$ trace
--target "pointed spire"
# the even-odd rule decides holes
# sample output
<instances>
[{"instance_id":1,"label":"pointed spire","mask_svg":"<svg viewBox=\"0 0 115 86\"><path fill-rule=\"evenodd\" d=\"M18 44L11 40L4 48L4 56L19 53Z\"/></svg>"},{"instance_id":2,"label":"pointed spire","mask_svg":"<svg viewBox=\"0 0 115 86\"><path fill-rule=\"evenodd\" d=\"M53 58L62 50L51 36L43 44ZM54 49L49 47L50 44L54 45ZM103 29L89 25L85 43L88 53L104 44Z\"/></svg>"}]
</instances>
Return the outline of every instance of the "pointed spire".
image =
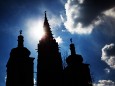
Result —
<instances>
[{"instance_id":1,"label":"pointed spire","mask_svg":"<svg viewBox=\"0 0 115 86\"><path fill-rule=\"evenodd\" d=\"M24 38L22 35L22 30L18 31L20 32L20 35L18 37L18 47L23 47L23 40L24 42L23 38Z\"/></svg>"},{"instance_id":2,"label":"pointed spire","mask_svg":"<svg viewBox=\"0 0 115 86\"><path fill-rule=\"evenodd\" d=\"M47 20L46 10L45 13L45 20Z\"/></svg>"},{"instance_id":3,"label":"pointed spire","mask_svg":"<svg viewBox=\"0 0 115 86\"><path fill-rule=\"evenodd\" d=\"M75 47L73 43L72 42L72 37L70 40L71 43L70 46L71 55L75 55L76 54L75 49Z\"/></svg>"},{"instance_id":4,"label":"pointed spire","mask_svg":"<svg viewBox=\"0 0 115 86\"><path fill-rule=\"evenodd\" d=\"M44 25L43 28L44 26L45 35L51 39L53 39L52 31L51 30L50 26L48 22L46 11L45 12L45 13Z\"/></svg>"},{"instance_id":5,"label":"pointed spire","mask_svg":"<svg viewBox=\"0 0 115 86\"><path fill-rule=\"evenodd\" d=\"M47 18L47 15L45 10L44 14L45 13L44 25L47 24L49 25Z\"/></svg>"}]
</instances>

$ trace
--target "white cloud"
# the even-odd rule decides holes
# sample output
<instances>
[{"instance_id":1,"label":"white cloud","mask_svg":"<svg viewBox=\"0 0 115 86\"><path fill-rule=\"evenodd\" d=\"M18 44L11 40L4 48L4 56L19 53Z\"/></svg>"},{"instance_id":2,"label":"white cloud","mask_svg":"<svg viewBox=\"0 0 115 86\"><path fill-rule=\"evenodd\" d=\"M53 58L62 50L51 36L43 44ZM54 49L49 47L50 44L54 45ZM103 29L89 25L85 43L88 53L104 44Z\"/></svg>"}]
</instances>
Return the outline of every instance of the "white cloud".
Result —
<instances>
[{"instance_id":1,"label":"white cloud","mask_svg":"<svg viewBox=\"0 0 115 86\"><path fill-rule=\"evenodd\" d=\"M61 30L62 32L66 32L66 30Z\"/></svg>"},{"instance_id":2,"label":"white cloud","mask_svg":"<svg viewBox=\"0 0 115 86\"><path fill-rule=\"evenodd\" d=\"M68 0L66 4L65 3L66 17L67 17L65 22L64 23L65 28L71 33L74 34L74 33L81 34L90 34L95 26L100 24L100 20L96 20L92 22L93 23L87 26L88 27L83 27L83 24L76 19L80 17L80 11L81 7L79 5L80 3L81 4L85 1L83 0L78 0L78 3L78 4L76 4L77 2L75 3L76 0Z\"/></svg>"},{"instance_id":3,"label":"white cloud","mask_svg":"<svg viewBox=\"0 0 115 86\"><path fill-rule=\"evenodd\" d=\"M65 20L64 18L61 14L60 17L63 23Z\"/></svg>"},{"instance_id":4,"label":"white cloud","mask_svg":"<svg viewBox=\"0 0 115 86\"><path fill-rule=\"evenodd\" d=\"M110 16L115 18L115 7L113 8L112 8L103 12L106 16Z\"/></svg>"},{"instance_id":5,"label":"white cloud","mask_svg":"<svg viewBox=\"0 0 115 86\"><path fill-rule=\"evenodd\" d=\"M5 83L7 79L7 74L5 77Z\"/></svg>"},{"instance_id":6,"label":"white cloud","mask_svg":"<svg viewBox=\"0 0 115 86\"><path fill-rule=\"evenodd\" d=\"M48 20L50 25L52 29L56 29L56 28L61 26L62 22L61 17L59 17L55 15L52 15L52 13L50 18L48 18Z\"/></svg>"},{"instance_id":7,"label":"white cloud","mask_svg":"<svg viewBox=\"0 0 115 86\"><path fill-rule=\"evenodd\" d=\"M115 69L115 44L111 43L110 45L105 45L102 49L102 55L101 59L107 63L111 68Z\"/></svg>"},{"instance_id":8,"label":"white cloud","mask_svg":"<svg viewBox=\"0 0 115 86\"><path fill-rule=\"evenodd\" d=\"M85 0L78 0L81 5L84 1Z\"/></svg>"},{"instance_id":9,"label":"white cloud","mask_svg":"<svg viewBox=\"0 0 115 86\"><path fill-rule=\"evenodd\" d=\"M94 86L115 86L115 82L114 82L111 80L99 80L98 83L93 85Z\"/></svg>"},{"instance_id":10,"label":"white cloud","mask_svg":"<svg viewBox=\"0 0 115 86\"><path fill-rule=\"evenodd\" d=\"M34 86L36 86L37 83L35 77L34 80Z\"/></svg>"},{"instance_id":11,"label":"white cloud","mask_svg":"<svg viewBox=\"0 0 115 86\"><path fill-rule=\"evenodd\" d=\"M67 30L68 31L73 34L91 34L93 30L99 27L101 27L101 30L106 33L107 32L108 34L108 29L109 29L111 34L109 35L112 36L113 36L115 32L115 28L114 30L115 26L115 7L108 10L102 12L93 19L92 19L91 23L86 26L84 26L85 20L84 23L82 19L86 19L83 17L87 17L85 16L84 16L81 14L84 8L83 7L81 4L84 3L85 0L76 0L78 1L74 0L67 0L67 2L65 4L65 16L61 16L62 21L64 21L64 25ZM81 21L83 22L80 22Z\"/></svg>"},{"instance_id":12,"label":"white cloud","mask_svg":"<svg viewBox=\"0 0 115 86\"><path fill-rule=\"evenodd\" d=\"M110 73L110 69L109 68L105 68L104 70L108 75Z\"/></svg>"},{"instance_id":13,"label":"white cloud","mask_svg":"<svg viewBox=\"0 0 115 86\"><path fill-rule=\"evenodd\" d=\"M60 44L64 42L63 41L61 37L59 35L56 39L55 37L56 41L57 42Z\"/></svg>"}]
</instances>

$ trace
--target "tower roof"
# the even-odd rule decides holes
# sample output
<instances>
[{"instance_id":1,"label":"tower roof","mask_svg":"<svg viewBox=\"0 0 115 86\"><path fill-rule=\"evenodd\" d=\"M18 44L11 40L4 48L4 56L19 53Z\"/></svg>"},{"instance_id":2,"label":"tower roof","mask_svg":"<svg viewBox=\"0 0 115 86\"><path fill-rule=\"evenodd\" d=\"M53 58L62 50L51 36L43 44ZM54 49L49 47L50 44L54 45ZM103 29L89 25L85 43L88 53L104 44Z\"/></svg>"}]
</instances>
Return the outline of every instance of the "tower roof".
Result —
<instances>
[{"instance_id":1,"label":"tower roof","mask_svg":"<svg viewBox=\"0 0 115 86\"><path fill-rule=\"evenodd\" d=\"M72 42L72 37L70 40L71 43L70 46L71 55L67 57L66 61L68 65L69 64L78 64L83 62L83 59L81 55L76 54L75 49L75 47L73 43Z\"/></svg>"},{"instance_id":2,"label":"tower roof","mask_svg":"<svg viewBox=\"0 0 115 86\"><path fill-rule=\"evenodd\" d=\"M30 55L30 51L25 47L24 48L24 44L23 41L24 43L24 38L22 34L22 30L20 30L19 33L20 33L18 37L18 47L13 49L12 48L12 52L18 53L16 54L19 55L19 53L23 55L25 55L29 56Z\"/></svg>"},{"instance_id":3,"label":"tower roof","mask_svg":"<svg viewBox=\"0 0 115 86\"><path fill-rule=\"evenodd\" d=\"M76 54L75 49L75 47L73 43L72 42L72 37L70 40L71 44L70 45L71 56L72 55Z\"/></svg>"}]
</instances>

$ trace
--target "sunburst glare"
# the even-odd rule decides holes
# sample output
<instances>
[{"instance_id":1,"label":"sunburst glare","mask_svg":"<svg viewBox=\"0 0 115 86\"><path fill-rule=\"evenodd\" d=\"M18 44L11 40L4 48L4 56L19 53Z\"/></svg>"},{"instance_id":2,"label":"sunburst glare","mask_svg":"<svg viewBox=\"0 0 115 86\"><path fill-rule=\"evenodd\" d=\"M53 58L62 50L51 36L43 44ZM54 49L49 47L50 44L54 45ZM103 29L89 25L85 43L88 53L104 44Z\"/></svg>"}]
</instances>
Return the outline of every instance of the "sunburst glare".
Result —
<instances>
[{"instance_id":1,"label":"sunburst glare","mask_svg":"<svg viewBox=\"0 0 115 86\"><path fill-rule=\"evenodd\" d=\"M30 19L32 20L28 20L27 23L27 31L28 29L27 33L31 39L31 40L39 42L38 41L43 37L44 33L43 26L43 21L40 19L36 19L38 20Z\"/></svg>"}]
</instances>

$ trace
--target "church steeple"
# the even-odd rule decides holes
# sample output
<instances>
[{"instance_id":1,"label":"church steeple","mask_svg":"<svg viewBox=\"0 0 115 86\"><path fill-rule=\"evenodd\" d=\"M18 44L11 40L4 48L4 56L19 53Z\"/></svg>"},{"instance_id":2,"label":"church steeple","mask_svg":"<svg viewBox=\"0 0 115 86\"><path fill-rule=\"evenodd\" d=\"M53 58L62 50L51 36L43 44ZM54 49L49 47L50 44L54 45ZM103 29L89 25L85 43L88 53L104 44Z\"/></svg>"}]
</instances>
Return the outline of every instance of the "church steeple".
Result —
<instances>
[{"instance_id":1,"label":"church steeple","mask_svg":"<svg viewBox=\"0 0 115 86\"><path fill-rule=\"evenodd\" d=\"M45 18L44 22L48 22L47 17L46 10L45 12Z\"/></svg>"},{"instance_id":2,"label":"church steeple","mask_svg":"<svg viewBox=\"0 0 115 86\"><path fill-rule=\"evenodd\" d=\"M83 63L83 59L81 55L75 53L75 47L73 43L72 42L72 37L70 40L71 42L70 47L71 55L70 55L66 58L67 66L64 70L63 72L64 76L64 86L92 86L92 82L90 74L89 65L90 64L87 64Z\"/></svg>"},{"instance_id":3,"label":"church steeple","mask_svg":"<svg viewBox=\"0 0 115 86\"><path fill-rule=\"evenodd\" d=\"M11 50L9 59L6 65L7 69L7 73L6 86L33 86L34 82L33 81L34 76L33 75L34 70L33 72L34 63L33 62L34 58L30 57L30 53L31 53L26 47L25 48L23 44L24 40L23 38L24 38L22 35L22 31L21 29L18 37L18 41L17 39L18 43L18 46L15 48L14 48Z\"/></svg>"},{"instance_id":4,"label":"church steeple","mask_svg":"<svg viewBox=\"0 0 115 86\"><path fill-rule=\"evenodd\" d=\"M43 27L45 34L41 40L39 41L38 48L38 60L37 64L38 62L37 67L37 86L62 86L62 72L63 68L62 64L61 53L60 54L58 44L55 39L56 38L53 38L52 32L49 24L48 21L46 13L46 12L45 10L45 14Z\"/></svg>"},{"instance_id":5,"label":"church steeple","mask_svg":"<svg viewBox=\"0 0 115 86\"><path fill-rule=\"evenodd\" d=\"M50 39L54 39L53 38L52 32L50 26L48 22L46 11L45 12L45 16L44 23L43 27L45 32L45 37Z\"/></svg>"},{"instance_id":6,"label":"church steeple","mask_svg":"<svg viewBox=\"0 0 115 86\"><path fill-rule=\"evenodd\" d=\"M24 42L23 38L24 38L22 35L22 30L20 30L20 35L18 37L18 47L24 47L23 42Z\"/></svg>"},{"instance_id":7,"label":"church steeple","mask_svg":"<svg viewBox=\"0 0 115 86\"><path fill-rule=\"evenodd\" d=\"M83 62L83 59L81 55L76 54L75 50L75 46L72 42L72 37L70 40L71 43L70 46L71 55L67 57L66 61L68 65L71 64L78 64Z\"/></svg>"},{"instance_id":8,"label":"church steeple","mask_svg":"<svg viewBox=\"0 0 115 86\"><path fill-rule=\"evenodd\" d=\"M73 43L72 42L72 37L70 40L71 43L70 46L71 55L75 55L76 54L75 49L75 47Z\"/></svg>"}]
</instances>

